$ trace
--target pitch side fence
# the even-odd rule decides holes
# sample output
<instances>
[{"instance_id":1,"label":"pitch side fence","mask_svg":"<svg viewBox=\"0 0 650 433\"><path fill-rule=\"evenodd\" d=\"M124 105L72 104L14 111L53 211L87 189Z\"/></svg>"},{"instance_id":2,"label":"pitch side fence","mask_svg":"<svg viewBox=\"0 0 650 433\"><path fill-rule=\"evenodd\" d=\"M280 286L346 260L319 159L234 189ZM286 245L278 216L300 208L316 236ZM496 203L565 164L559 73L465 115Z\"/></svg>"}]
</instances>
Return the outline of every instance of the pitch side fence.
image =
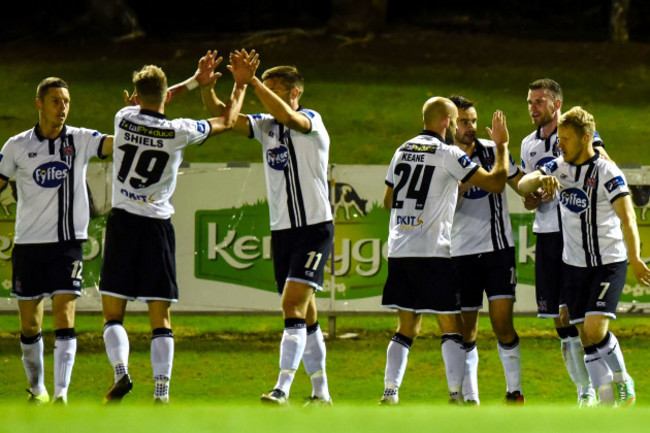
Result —
<instances>
[{"instance_id":1,"label":"pitch side fence","mask_svg":"<svg viewBox=\"0 0 650 433\"><path fill-rule=\"evenodd\" d=\"M184 313L203 312L226 314L273 314L281 312L279 298L275 290L271 257L269 221L263 168L261 164L237 163L221 164L202 163L183 166L173 200L176 211L173 218L177 239L177 262L180 299L173 310ZM330 317L334 323L336 315L381 313L380 297L387 270L386 256L389 213L382 208L386 165L331 165L330 170L330 195L335 218L335 248L328 262L324 290L318 294L318 306L322 314ZM89 166L88 181L92 204L89 240L84 247L84 284L83 295L78 302L78 311L101 311L101 304L97 287L102 257L106 215L110 208L112 164L108 163L94 163ZM508 188L508 200L517 252L518 283L516 313L532 313L536 311L534 295L534 259L535 237L532 233L533 213L524 209L519 198ZM9 297L11 286L11 256L16 204L15 192L12 181L0 194L0 311L15 310L15 301ZM650 166L624 167L636 209L642 244L642 256L650 258L650 219L646 213L650 203ZM621 311L650 309L650 290L639 285L630 271L620 306ZM131 310L144 310L144 304L128 303Z\"/></svg>"}]
</instances>

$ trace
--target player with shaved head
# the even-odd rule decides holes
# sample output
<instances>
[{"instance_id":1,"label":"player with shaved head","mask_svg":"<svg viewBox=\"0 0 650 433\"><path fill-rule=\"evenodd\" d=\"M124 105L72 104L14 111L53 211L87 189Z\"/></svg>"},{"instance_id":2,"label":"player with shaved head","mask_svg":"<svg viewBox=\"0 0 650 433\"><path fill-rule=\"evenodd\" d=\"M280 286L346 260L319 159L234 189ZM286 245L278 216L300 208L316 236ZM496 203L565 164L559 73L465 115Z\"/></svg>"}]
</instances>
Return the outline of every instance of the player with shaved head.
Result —
<instances>
[{"instance_id":1,"label":"player with shaved head","mask_svg":"<svg viewBox=\"0 0 650 433\"><path fill-rule=\"evenodd\" d=\"M460 312L459 294L453 281L450 253L452 219L457 200L459 182L470 182L488 191L497 193L503 190L507 175L507 154L508 134L505 117L500 111L494 112L491 129L486 129L497 145L494 168L489 173L470 160L462 150L451 145L457 126L458 110L451 100L441 97L433 97L425 102L423 109L424 131L400 146L393 156L385 181L384 207L391 212L388 243L388 275L383 294L382 307L397 309L398 327L388 346L385 376L385 389L380 404L398 404L398 393L406 368L409 351L420 329L423 313L432 313L436 315L442 334L442 354L446 370L450 401L460 403L465 360Z\"/></svg>"}]
</instances>

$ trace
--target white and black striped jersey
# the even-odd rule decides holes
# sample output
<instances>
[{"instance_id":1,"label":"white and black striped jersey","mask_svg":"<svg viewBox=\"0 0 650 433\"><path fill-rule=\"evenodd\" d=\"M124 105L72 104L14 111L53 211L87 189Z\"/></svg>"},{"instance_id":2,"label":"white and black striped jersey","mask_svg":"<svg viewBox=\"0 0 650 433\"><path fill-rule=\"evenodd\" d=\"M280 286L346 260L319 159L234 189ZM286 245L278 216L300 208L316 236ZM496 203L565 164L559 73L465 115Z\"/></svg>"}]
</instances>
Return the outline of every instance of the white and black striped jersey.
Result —
<instances>
[{"instance_id":1,"label":"white and black striped jersey","mask_svg":"<svg viewBox=\"0 0 650 433\"><path fill-rule=\"evenodd\" d=\"M541 126L536 131L524 138L521 145L521 165L522 171L526 174L530 173L538 169L545 164L553 160L561 155L558 146L559 140L557 136L557 127L549 137L545 138L541 138ZM560 219L557 198L548 202L540 204L536 209L535 219L533 225L533 233L548 233L560 231ZM604 146L600 136L595 132L593 143L593 147Z\"/></svg>"},{"instance_id":2,"label":"white and black striped jersey","mask_svg":"<svg viewBox=\"0 0 650 433\"><path fill-rule=\"evenodd\" d=\"M87 167L90 159L94 156L102 158L102 145L106 135L93 130L68 126L64 126L59 136L53 140L40 135L37 124L33 129L28 130L9 139L0 152L0 177L5 180L15 176L17 192L17 209L14 242L18 244L51 243L75 240L86 240L89 220L89 200L86 178Z\"/></svg>"},{"instance_id":3,"label":"white and black striped jersey","mask_svg":"<svg viewBox=\"0 0 650 433\"><path fill-rule=\"evenodd\" d=\"M393 189L393 199L390 218L388 244L388 257L450 257L451 229L458 193L458 181L467 181L479 167L459 147L447 145L440 136L432 131L425 130L399 147L392 158L385 180L386 185Z\"/></svg>"},{"instance_id":4,"label":"white and black striped jersey","mask_svg":"<svg viewBox=\"0 0 650 433\"><path fill-rule=\"evenodd\" d=\"M501 250L514 246L512 230L505 188L502 193L493 194L473 185L469 190L465 192L457 204L452 227L451 256L458 256L483 253ZM489 172L495 164L496 146L493 141L476 139L474 151L470 158ZM511 155L509 159L508 178L516 177L520 171Z\"/></svg>"},{"instance_id":5,"label":"white and black striped jersey","mask_svg":"<svg viewBox=\"0 0 650 433\"><path fill-rule=\"evenodd\" d=\"M612 162L601 158L597 152L594 157L580 165L573 165L565 162L561 157L546 164L539 169L544 174L555 176L563 187L557 194L561 211L564 246L562 259L567 264L578 267L591 267L623 261L627 258L620 221L613 208L612 204L616 199L629 194L629 189L622 171Z\"/></svg>"},{"instance_id":6,"label":"white and black striped jersey","mask_svg":"<svg viewBox=\"0 0 650 433\"><path fill-rule=\"evenodd\" d=\"M127 106L116 113L113 155L113 176L112 207L123 209L136 215L161 219L168 219L175 212L170 200L175 189L179 169L185 149L188 145L205 142L211 131L211 125L207 120L177 119L170 120L162 114L148 110L141 110L139 106Z\"/></svg>"},{"instance_id":7,"label":"white and black striped jersey","mask_svg":"<svg viewBox=\"0 0 650 433\"><path fill-rule=\"evenodd\" d=\"M320 114L312 110L300 108L297 110L311 121L311 131L304 133L292 130L277 121L269 114L247 115L251 129L249 138L254 138L262 143L264 164L271 230L278 230L308 226L332 220L327 174L330 140Z\"/></svg>"}]
</instances>

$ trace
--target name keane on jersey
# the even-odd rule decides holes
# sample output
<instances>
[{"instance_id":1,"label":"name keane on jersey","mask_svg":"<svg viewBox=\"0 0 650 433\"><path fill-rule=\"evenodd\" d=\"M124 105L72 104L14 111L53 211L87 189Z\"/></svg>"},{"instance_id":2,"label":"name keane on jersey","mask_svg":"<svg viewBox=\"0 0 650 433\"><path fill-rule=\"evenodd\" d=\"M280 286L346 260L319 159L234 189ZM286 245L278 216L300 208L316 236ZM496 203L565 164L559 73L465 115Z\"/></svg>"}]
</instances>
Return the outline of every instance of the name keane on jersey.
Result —
<instances>
[{"instance_id":1,"label":"name keane on jersey","mask_svg":"<svg viewBox=\"0 0 650 433\"><path fill-rule=\"evenodd\" d=\"M586 210L589 206L589 199L584 191L580 189L576 188L570 188L560 192L559 197L560 203L572 212L580 214Z\"/></svg>"},{"instance_id":2,"label":"name keane on jersey","mask_svg":"<svg viewBox=\"0 0 650 433\"><path fill-rule=\"evenodd\" d=\"M425 161L424 162L425 155L423 154L407 153L403 153L400 160L403 161L408 161L413 162L424 163Z\"/></svg>"},{"instance_id":3,"label":"name keane on jersey","mask_svg":"<svg viewBox=\"0 0 650 433\"><path fill-rule=\"evenodd\" d=\"M408 230L423 225L423 221L420 219L421 214L417 216L404 216L396 215L396 223L400 229L404 229Z\"/></svg>"},{"instance_id":4,"label":"name keane on jersey","mask_svg":"<svg viewBox=\"0 0 650 433\"><path fill-rule=\"evenodd\" d=\"M68 175L69 171L69 167L64 163L60 161L53 161L43 164L34 170L33 177L36 183L40 186L46 188L55 188L61 185Z\"/></svg>"}]
</instances>

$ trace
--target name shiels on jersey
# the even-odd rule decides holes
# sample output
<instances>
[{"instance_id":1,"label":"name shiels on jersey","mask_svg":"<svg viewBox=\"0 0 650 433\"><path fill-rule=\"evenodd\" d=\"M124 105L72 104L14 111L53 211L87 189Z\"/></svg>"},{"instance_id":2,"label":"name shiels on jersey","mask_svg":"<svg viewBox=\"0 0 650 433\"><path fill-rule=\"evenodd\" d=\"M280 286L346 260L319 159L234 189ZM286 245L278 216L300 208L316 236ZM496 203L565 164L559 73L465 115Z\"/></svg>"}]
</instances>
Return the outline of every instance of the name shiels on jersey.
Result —
<instances>
[{"instance_id":1,"label":"name shiels on jersey","mask_svg":"<svg viewBox=\"0 0 650 433\"><path fill-rule=\"evenodd\" d=\"M60 161L52 161L41 165L34 170L33 177L35 182L40 186L46 188L56 188L60 186L68 176L69 170L68 165Z\"/></svg>"},{"instance_id":2,"label":"name shiels on jersey","mask_svg":"<svg viewBox=\"0 0 650 433\"><path fill-rule=\"evenodd\" d=\"M161 129L135 123L123 118L118 126L125 131L122 140L132 143L148 146L160 148L164 147L164 139L171 139L175 138L175 131L172 129Z\"/></svg>"},{"instance_id":3,"label":"name shiels on jersey","mask_svg":"<svg viewBox=\"0 0 650 433\"><path fill-rule=\"evenodd\" d=\"M589 206L589 199L585 192L578 188L569 188L559 192L559 200L562 205L572 212L579 214L587 210Z\"/></svg>"}]
</instances>

